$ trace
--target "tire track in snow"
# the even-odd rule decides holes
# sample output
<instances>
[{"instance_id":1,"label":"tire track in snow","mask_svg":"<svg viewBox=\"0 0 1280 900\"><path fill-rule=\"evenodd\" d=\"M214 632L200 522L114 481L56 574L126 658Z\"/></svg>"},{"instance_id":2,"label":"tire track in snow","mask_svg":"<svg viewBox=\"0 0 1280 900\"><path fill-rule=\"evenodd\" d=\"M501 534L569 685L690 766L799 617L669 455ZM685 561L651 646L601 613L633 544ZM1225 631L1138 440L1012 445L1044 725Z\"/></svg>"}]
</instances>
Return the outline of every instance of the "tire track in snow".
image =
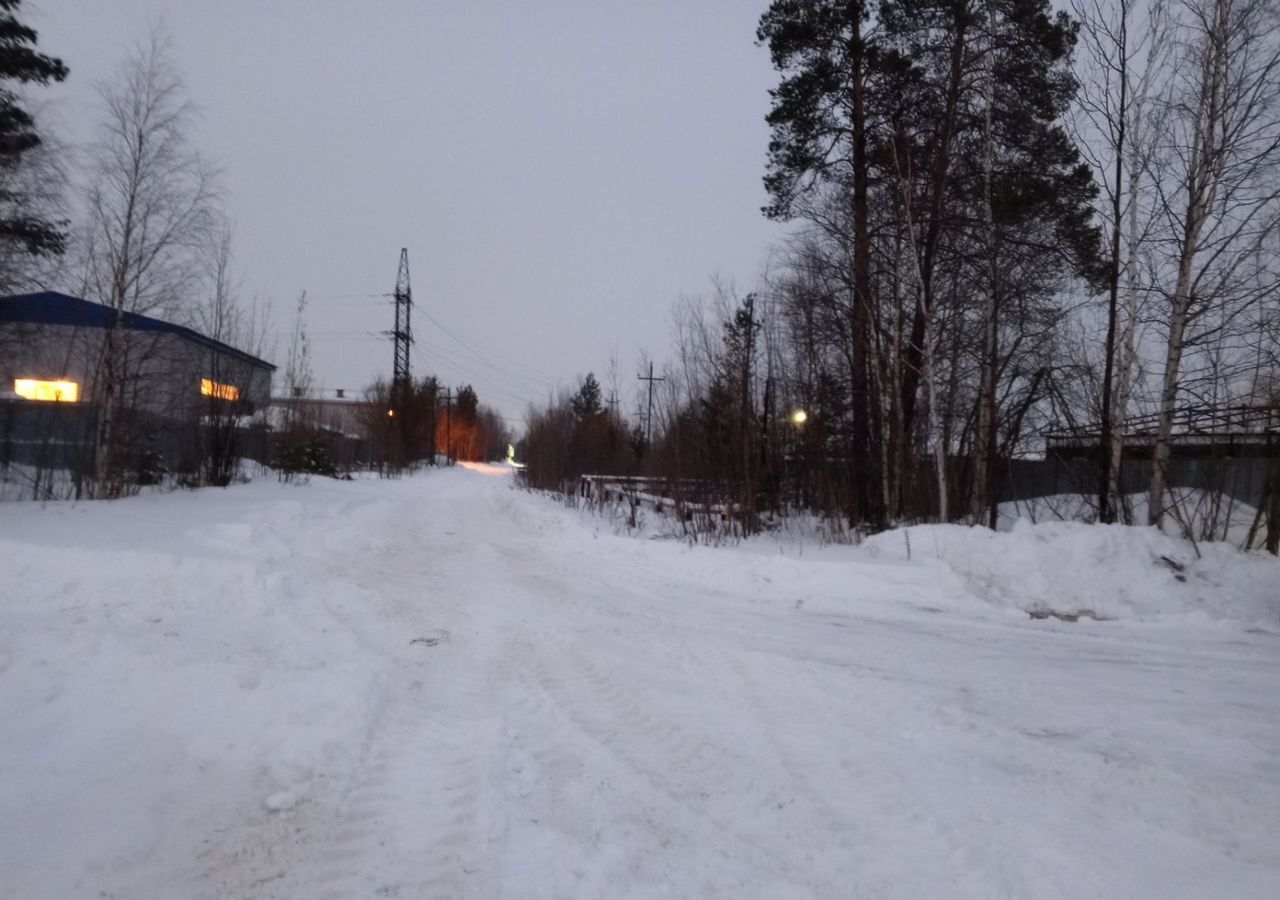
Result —
<instances>
[{"instance_id":1,"label":"tire track in snow","mask_svg":"<svg viewBox=\"0 0 1280 900\"><path fill-rule=\"evenodd\" d=\"M592 646L590 636L613 633L624 618L628 627L644 627L643 646L669 648L650 657L651 665L670 665L667 655L681 623L667 609L653 608L648 597L635 594L636 584L654 584L653 573L624 559L620 572L610 567L605 581L586 584L578 570L554 559L545 560L519 539L494 546L497 555L524 581L535 584L542 598L555 597L542 621L554 623L568 613L570 617L542 636L529 670L543 697L566 722L602 748L627 772L647 786L647 791L673 805L665 818L690 823L689 833L717 835L720 856L764 861L778 870L779 885L792 889L813 880L798 851L792 859L778 859L777 849L754 828L756 817L785 818L792 833L809 833L815 820L835 834L848 829L843 822L797 800L786 780L762 771L721 736L682 725L652 707L618 679L608 664L597 662L585 648ZM700 641L691 678L727 670ZM723 697L732 695L721 677L715 686ZM679 584L668 576L656 579L662 586ZM742 822L742 811L750 809L752 821ZM565 630L581 637L565 641Z\"/></svg>"},{"instance_id":2,"label":"tire track in snow","mask_svg":"<svg viewBox=\"0 0 1280 900\"><path fill-rule=\"evenodd\" d=\"M806 695L830 698L829 691L794 690L779 706L766 702L760 681L733 651L720 648L719 634L702 634L691 676L711 680L722 696L732 696L738 684L744 712L768 749L769 762L745 776L747 761L736 757L717 736L701 737L655 712L589 657L577 641L555 649L536 671L540 684L582 730L604 743L626 763L681 805L750 841L716 810L717 798L733 798L740 805L766 810L791 837L805 837L829 853L828 862L836 872L850 869L843 857L857 856L869 863L863 885L874 894L891 894L899 887L890 871L875 875L875 860L853 847L879 846L883 858L894 858L883 832L885 823L897 823L899 841L933 851L919 866L936 869L939 892L953 896L958 888L972 897L1027 897L1028 887L1007 849L975 845L917 794L873 742L858 734L856 725L836 719L824 705L807 700ZM564 563L540 557L533 546L501 546L498 553L520 573L538 565L533 576L539 586L556 590L557 599L579 611L595 613L605 622L622 615L673 631L678 624L665 610L645 609L646 598L635 596L635 583L688 586L623 559L612 559L604 581L585 593L575 590L582 577ZM842 781L858 799L857 807L833 802L830 780ZM830 759L832 745L843 746L838 767L829 765L824 778L809 771L815 760ZM800 718L805 728L797 733L778 725ZM618 604L617 595L636 600L636 606Z\"/></svg>"},{"instance_id":3,"label":"tire track in snow","mask_svg":"<svg viewBox=\"0 0 1280 900\"><path fill-rule=\"evenodd\" d=\"M690 822L689 832L701 835L703 842L713 833L718 847L706 849L713 855L752 861L762 874L773 868L779 884L795 890L812 884L816 874L810 867L808 841L825 841L824 827L847 832L845 825L803 801L798 802L786 779L758 768L755 762L712 739L696 734L647 707L637 696L572 645L563 645L539 656L532 673L547 698L587 737L607 749L613 758L649 785L649 789L675 807L666 815L671 823ZM782 830L793 836L792 852L784 855L771 837L761 833L757 827L763 823L783 821Z\"/></svg>"},{"instance_id":4,"label":"tire track in snow","mask_svg":"<svg viewBox=\"0 0 1280 900\"><path fill-rule=\"evenodd\" d=\"M330 757L333 770L312 781L316 788L290 809L255 813L209 841L202 883L210 886L209 900L309 897L324 900L363 896L446 898L495 896L484 859L493 817L486 812L485 772L496 739L491 662L503 654L493 629L467 629L468 637L458 641L439 622L456 626L462 603L429 589L442 575L429 563L447 554L416 529L399 527L370 553L356 555L328 552L311 560L320 571L293 584L291 593L305 595L350 634L381 670L372 693L377 697L367 722L356 730L358 747L347 756ZM417 646L411 640L425 634L436 643Z\"/></svg>"},{"instance_id":5,"label":"tire track in snow","mask_svg":"<svg viewBox=\"0 0 1280 900\"><path fill-rule=\"evenodd\" d=\"M1022 898L1035 895L1021 875L1007 849L985 845L979 847L927 805L867 733L876 723L893 720L889 710L874 707L861 722L837 719L829 705L810 698L834 696L828 687L790 684L784 696L771 703L764 698L767 692L752 668L733 660L732 664L745 689L744 694L762 721L776 723L765 732L788 769L794 773L812 805L824 811L824 818L842 823L852 846L880 845L882 858L893 858L895 847L908 846L919 848L913 876L932 870L940 892L953 896ZM819 784L810 775L813 759L830 758L832 745L839 747L838 774L829 772ZM894 872L885 872L869 887L885 891L895 882ZM845 809L832 802L831 784L840 784L840 792L852 800ZM859 692L859 705L879 707L885 702ZM797 728L778 727L778 723L797 720L804 724ZM802 669L800 678L811 681Z\"/></svg>"},{"instance_id":6,"label":"tire track in snow","mask_svg":"<svg viewBox=\"0 0 1280 900\"><path fill-rule=\"evenodd\" d=\"M578 645L567 642L554 648L553 654L539 654L537 674L542 687L568 709L572 718L591 732L618 746L620 751L637 770L657 779L674 799L686 802L691 798L726 791L731 785L730 768L720 763L730 752L649 711L631 691L623 687L607 672L586 657ZM682 792L668 780L676 772L682 780L695 783L699 789ZM555 671L547 657L560 660L562 671Z\"/></svg>"},{"instance_id":7,"label":"tire track in snow","mask_svg":"<svg viewBox=\"0 0 1280 900\"><path fill-rule=\"evenodd\" d=\"M485 772L494 742L492 719L430 709L420 685L404 695L388 700L371 719L360 749L329 783L329 790L303 797L294 808L257 815L208 851L202 881L210 885L209 900L238 900L306 897L327 900L366 896L411 897L417 900L494 896L486 874L487 835L483 818Z\"/></svg>"},{"instance_id":8,"label":"tire track in snow","mask_svg":"<svg viewBox=\"0 0 1280 900\"><path fill-rule=\"evenodd\" d=\"M200 882L212 886L212 892L201 895L211 900L226 900L286 898L305 890L310 896L351 896L353 873L350 862L368 849L370 829L363 811L352 817L352 804L370 789L370 759L386 717L385 698L376 704L362 730L360 745L353 758L325 780L326 788L303 797L290 808L256 811L247 823L227 829L227 838L214 842L200 857L209 861ZM259 780L269 775L264 770Z\"/></svg>"},{"instance_id":9,"label":"tire track in snow","mask_svg":"<svg viewBox=\"0 0 1280 900\"><path fill-rule=\"evenodd\" d=\"M557 834L557 858L548 861L539 874L537 897L603 897L626 894L619 886L635 882L641 871L655 885L698 884L700 895L741 897L741 884L725 877L724 870L737 871L729 860L752 860L762 877L777 866L769 846L739 833L707 807L706 797L688 777L676 780L692 789L684 790L661 768L672 763L643 742L642 734L661 735L669 731L651 719L634 728L620 728L621 720L591 715L564 679L577 677L574 669L562 669L564 646L543 641L523 659L527 676L521 686L526 698L508 713L512 723L524 723L509 729L511 759L530 764L518 777L511 802L520 814L535 815L538 826ZM520 896L527 886L521 885L500 896ZM656 894L642 892L637 896L668 896L669 886ZM776 882L794 887L795 875ZM808 892L784 896L809 897Z\"/></svg>"}]
</instances>

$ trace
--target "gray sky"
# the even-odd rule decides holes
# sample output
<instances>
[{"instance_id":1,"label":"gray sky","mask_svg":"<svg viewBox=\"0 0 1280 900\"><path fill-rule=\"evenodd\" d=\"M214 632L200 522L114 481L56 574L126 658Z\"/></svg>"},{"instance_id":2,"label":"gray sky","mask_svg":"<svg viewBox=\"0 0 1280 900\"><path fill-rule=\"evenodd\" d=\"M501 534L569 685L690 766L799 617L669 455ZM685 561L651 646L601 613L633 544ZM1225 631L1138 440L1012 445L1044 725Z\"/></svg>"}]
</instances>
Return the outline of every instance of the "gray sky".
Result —
<instances>
[{"instance_id":1,"label":"gray sky","mask_svg":"<svg viewBox=\"0 0 1280 900\"><path fill-rule=\"evenodd\" d=\"M58 115L75 141L87 138L97 117L93 84L110 73L157 17L168 29L192 98L204 109L198 140L223 169L246 294L270 300L275 330L288 331L296 292L308 289L315 374L323 387L358 389L391 368L391 345L375 333L391 327L393 309L381 295L393 290L400 247L409 249L415 307L413 372L474 383L482 400L512 417L524 416L526 403L592 369L602 381L615 353L628 414L641 350L663 357L669 344L668 311L680 293L704 293L713 272L749 286L780 231L760 215L769 87L774 81L766 50L754 45L754 27L766 0L449 0L313 0L39 0L24 7L44 50L64 58L72 77L54 92Z\"/></svg>"}]
</instances>

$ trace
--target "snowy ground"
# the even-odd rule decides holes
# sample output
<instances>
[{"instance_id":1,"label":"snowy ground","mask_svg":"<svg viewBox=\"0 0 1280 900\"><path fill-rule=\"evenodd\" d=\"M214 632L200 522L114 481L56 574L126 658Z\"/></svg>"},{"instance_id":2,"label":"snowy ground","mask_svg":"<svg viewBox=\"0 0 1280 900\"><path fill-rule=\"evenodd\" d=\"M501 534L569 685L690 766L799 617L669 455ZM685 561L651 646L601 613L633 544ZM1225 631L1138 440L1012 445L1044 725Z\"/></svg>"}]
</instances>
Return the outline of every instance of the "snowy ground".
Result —
<instances>
[{"instance_id":1,"label":"snowy ground","mask_svg":"<svg viewBox=\"0 0 1280 900\"><path fill-rule=\"evenodd\" d=\"M387 482L252 485L99 504L0 505L0 896L7 898L922 898L1275 898L1280 880L1280 617L1265 601L1272 588L1280 609L1280 563L1244 559L1237 579L1212 555L1181 573L1152 561L1153 538L1023 530L995 537L916 529L910 561L900 532L861 548L709 548L629 538L511 487L504 470L479 468ZM1032 620L1019 607L1078 602L1087 583L1115 621ZM1009 586L1022 567L1029 597ZM1167 588L1177 602L1151 607Z\"/></svg>"}]
</instances>

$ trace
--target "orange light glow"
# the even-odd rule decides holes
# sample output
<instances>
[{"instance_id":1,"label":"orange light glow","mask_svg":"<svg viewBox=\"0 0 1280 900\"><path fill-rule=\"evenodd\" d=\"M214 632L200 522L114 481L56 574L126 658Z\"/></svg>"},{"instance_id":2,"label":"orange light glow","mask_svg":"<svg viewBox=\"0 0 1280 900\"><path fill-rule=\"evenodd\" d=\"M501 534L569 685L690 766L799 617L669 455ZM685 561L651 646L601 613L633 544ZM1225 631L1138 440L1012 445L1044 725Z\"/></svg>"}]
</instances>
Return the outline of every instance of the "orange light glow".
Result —
<instances>
[{"instance_id":1,"label":"orange light glow","mask_svg":"<svg viewBox=\"0 0 1280 900\"><path fill-rule=\"evenodd\" d=\"M50 381L31 379L16 379L14 383L15 393L28 400L59 402L76 402L78 398L78 382L63 380Z\"/></svg>"},{"instance_id":2,"label":"orange light glow","mask_svg":"<svg viewBox=\"0 0 1280 900\"><path fill-rule=\"evenodd\" d=\"M202 378L200 387L202 396L208 396L223 400L232 401L238 400L240 396L239 388L232 385L223 384L206 378Z\"/></svg>"}]
</instances>

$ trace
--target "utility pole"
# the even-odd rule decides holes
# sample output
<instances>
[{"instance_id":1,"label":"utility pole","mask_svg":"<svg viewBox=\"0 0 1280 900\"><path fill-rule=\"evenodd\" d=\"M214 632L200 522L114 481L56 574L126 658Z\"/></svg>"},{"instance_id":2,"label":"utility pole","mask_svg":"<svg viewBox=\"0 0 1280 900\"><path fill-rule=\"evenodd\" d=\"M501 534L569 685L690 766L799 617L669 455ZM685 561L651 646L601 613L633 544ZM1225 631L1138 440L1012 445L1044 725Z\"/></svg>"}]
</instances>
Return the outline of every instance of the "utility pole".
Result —
<instances>
[{"instance_id":1,"label":"utility pole","mask_svg":"<svg viewBox=\"0 0 1280 900\"><path fill-rule=\"evenodd\" d=\"M616 416L616 408L618 401L616 396L616 392L611 392L610 396L606 402L610 410L610 417L613 418Z\"/></svg>"},{"instance_id":2,"label":"utility pole","mask_svg":"<svg viewBox=\"0 0 1280 900\"><path fill-rule=\"evenodd\" d=\"M452 388L448 388L445 397L446 440L446 465L452 465L451 440L451 425L450 416L453 399L453 395Z\"/></svg>"},{"instance_id":3,"label":"utility pole","mask_svg":"<svg viewBox=\"0 0 1280 900\"><path fill-rule=\"evenodd\" d=\"M751 447L752 431L750 424L753 413L751 393L751 374L754 350L754 334L756 326L754 318L755 294L748 294L745 300L746 317L745 356L743 363L741 391L741 426L744 489L743 493L744 527L754 527L754 484Z\"/></svg>"},{"instance_id":4,"label":"utility pole","mask_svg":"<svg viewBox=\"0 0 1280 900\"><path fill-rule=\"evenodd\" d=\"M663 377L654 377L653 372L653 363L649 363L649 372L648 376L640 375L637 379L648 382L648 400L646 420L646 437L645 442L647 448L651 444L653 399L653 386L654 382L660 382L666 379Z\"/></svg>"}]
</instances>

